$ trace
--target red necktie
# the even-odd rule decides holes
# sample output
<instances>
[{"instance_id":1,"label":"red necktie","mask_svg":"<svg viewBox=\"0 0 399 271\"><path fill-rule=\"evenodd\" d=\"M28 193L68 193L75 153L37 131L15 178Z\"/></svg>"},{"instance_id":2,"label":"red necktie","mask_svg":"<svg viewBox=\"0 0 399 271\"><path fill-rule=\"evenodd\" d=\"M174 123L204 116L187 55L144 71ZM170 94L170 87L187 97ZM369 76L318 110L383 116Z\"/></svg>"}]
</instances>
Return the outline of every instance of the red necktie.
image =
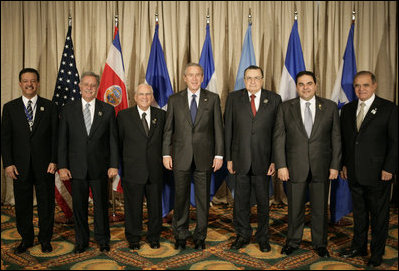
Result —
<instances>
[{"instance_id":1,"label":"red necktie","mask_svg":"<svg viewBox=\"0 0 399 271\"><path fill-rule=\"evenodd\" d=\"M256 96L252 94L250 97L251 97L251 107L254 118L256 115L256 111L255 102L254 100Z\"/></svg>"}]
</instances>

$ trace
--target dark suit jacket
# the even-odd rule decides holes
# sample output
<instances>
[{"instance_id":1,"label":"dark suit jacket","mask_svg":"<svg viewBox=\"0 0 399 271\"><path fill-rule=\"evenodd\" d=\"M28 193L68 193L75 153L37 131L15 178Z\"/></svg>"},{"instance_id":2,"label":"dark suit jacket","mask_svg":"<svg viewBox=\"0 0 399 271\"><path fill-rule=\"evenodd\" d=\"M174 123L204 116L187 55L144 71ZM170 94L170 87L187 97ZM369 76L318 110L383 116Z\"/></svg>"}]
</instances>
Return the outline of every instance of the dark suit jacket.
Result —
<instances>
[{"instance_id":1,"label":"dark suit jacket","mask_svg":"<svg viewBox=\"0 0 399 271\"><path fill-rule=\"evenodd\" d=\"M18 180L25 180L29 171L31 162L37 176L46 175L49 163L57 163L57 140L58 118L56 105L49 100L43 98L38 95L35 117L32 132L30 131L28 122L25 113L24 105L21 97L13 100L5 104L3 108L1 136L1 149L4 169L11 165L15 165L19 173Z\"/></svg>"},{"instance_id":2,"label":"dark suit jacket","mask_svg":"<svg viewBox=\"0 0 399 271\"><path fill-rule=\"evenodd\" d=\"M58 168L68 168L71 172L72 178L77 179L103 179L106 175L109 168L119 168L118 145L118 139L114 108L110 105L96 99L94 117L89 136L87 134L83 114L81 100L74 101L69 103L64 106L60 116L58 159Z\"/></svg>"},{"instance_id":3,"label":"dark suit jacket","mask_svg":"<svg viewBox=\"0 0 399 271\"><path fill-rule=\"evenodd\" d=\"M177 170L189 170L192 164L193 158L197 169L201 171L211 170L215 154L216 155L224 156L224 144L223 127L219 96L205 89L201 89L199 104L195 123L193 124L191 118L188 102L187 89L169 96L164 132L163 149L163 155L171 155L173 160L173 167Z\"/></svg>"},{"instance_id":4,"label":"dark suit jacket","mask_svg":"<svg viewBox=\"0 0 399 271\"><path fill-rule=\"evenodd\" d=\"M327 181L329 176L329 169L334 169L339 170L341 159L341 139L339 117L337 105L332 101L316 96L316 111L315 118L310 138L308 138L302 119L300 109L300 102L299 97L286 101L279 106L276 121L274 135L274 150L276 169L288 167L291 181L298 182L305 182L310 169L313 177L313 181Z\"/></svg>"},{"instance_id":5,"label":"dark suit jacket","mask_svg":"<svg viewBox=\"0 0 399 271\"><path fill-rule=\"evenodd\" d=\"M393 174L397 171L398 164L398 113L397 106L391 102L375 95L375 99L367 113L358 132L356 126L356 113L358 104L358 100L353 101L343 107L341 111L341 128L342 134L343 156L342 164L347 167L349 181L356 181L363 185L377 185L381 180L381 171L384 170Z\"/></svg>"},{"instance_id":6,"label":"dark suit jacket","mask_svg":"<svg viewBox=\"0 0 399 271\"><path fill-rule=\"evenodd\" d=\"M272 146L273 130L278 106L281 102L281 98L279 95L267 90L262 89L261 94L259 108L254 118L251 108L251 104L249 100L248 91L244 89L236 91L230 92L227 99L225 113L224 117L225 121L225 148L227 161L233 161L234 170L239 174L247 174L252 164L252 170L255 175L262 175L266 174L272 160Z\"/></svg>"},{"instance_id":7,"label":"dark suit jacket","mask_svg":"<svg viewBox=\"0 0 399 271\"><path fill-rule=\"evenodd\" d=\"M144 130L142 122L136 104L136 106L123 110L118 113L117 120L119 135L119 140L120 152L122 155L122 180L144 185L149 179L151 183L161 183L163 170L162 161L162 147L163 131L165 120L165 111L151 106L151 118L149 135L147 136Z\"/></svg>"}]
</instances>

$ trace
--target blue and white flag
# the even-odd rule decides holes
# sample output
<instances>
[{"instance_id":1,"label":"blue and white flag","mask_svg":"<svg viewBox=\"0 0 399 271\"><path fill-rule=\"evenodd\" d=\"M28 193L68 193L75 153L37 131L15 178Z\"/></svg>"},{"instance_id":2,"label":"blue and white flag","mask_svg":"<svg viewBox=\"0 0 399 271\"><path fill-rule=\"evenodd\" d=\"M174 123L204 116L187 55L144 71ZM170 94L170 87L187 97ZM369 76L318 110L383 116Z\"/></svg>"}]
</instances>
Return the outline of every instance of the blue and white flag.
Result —
<instances>
[{"instance_id":1,"label":"blue and white flag","mask_svg":"<svg viewBox=\"0 0 399 271\"><path fill-rule=\"evenodd\" d=\"M298 24L296 19L293 25L288 44L286 56L281 78L280 83L280 88L279 93L283 101L285 101L297 97L296 87L295 80L297 73L306 70L303 55L300 39L298 31Z\"/></svg>"},{"instance_id":2,"label":"blue and white flag","mask_svg":"<svg viewBox=\"0 0 399 271\"><path fill-rule=\"evenodd\" d=\"M168 100L169 96L173 94L173 91L164 56L163 50L159 40L158 34L158 30L159 26L157 22L155 29L155 31L152 44L146 73L146 82L151 85L153 89L156 106L165 110L166 110ZM162 194L162 216L165 217L170 212L174 205L174 188L173 173L170 171L165 171L164 178L164 184Z\"/></svg>"},{"instance_id":3,"label":"blue and white flag","mask_svg":"<svg viewBox=\"0 0 399 271\"><path fill-rule=\"evenodd\" d=\"M332 100L337 103L339 110L345 104L357 98L354 91L353 84L353 80L357 71L355 54L353 42L354 32L354 24L353 22L350 29L344 56L338 71L337 77L335 82L331 99ZM334 223L338 222L342 217L348 214L352 211L352 201L349 187L347 181L343 180L339 176L337 180L331 182L330 208L331 220Z\"/></svg>"},{"instance_id":4,"label":"blue and white flag","mask_svg":"<svg viewBox=\"0 0 399 271\"><path fill-rule=\"evenodd\" d=\"M249 24L244 39L242 52L239 65L234 90L239 90L245 88L244 77L244 72L246 68L252 65L256 65L256 62L252 40L252 33L251 28L252 24L250 22Z\"/></svg>"},{"instance_id":5,"label":"blue and white flag","mask_svg":"<svg viewBox=\"0 0 399 271\"><path fill-rule=\"evenodd\" d=\"M217 85L215 69L211 40L210 33L210 28L208 23L206 29L206 35L201 54L200 58L199 63L202 67L204 71L204 79L201 85L201 88L206 89L217 94L219 94L217 90ZM212 201L213 197L226 177L228 172L225 162L221 168L221 169L211 175L210 192L210 201ZM195 199L194 184L192 179L191 186L190 201L191 205L196 206Z\"/></svg>"}]
</instances>

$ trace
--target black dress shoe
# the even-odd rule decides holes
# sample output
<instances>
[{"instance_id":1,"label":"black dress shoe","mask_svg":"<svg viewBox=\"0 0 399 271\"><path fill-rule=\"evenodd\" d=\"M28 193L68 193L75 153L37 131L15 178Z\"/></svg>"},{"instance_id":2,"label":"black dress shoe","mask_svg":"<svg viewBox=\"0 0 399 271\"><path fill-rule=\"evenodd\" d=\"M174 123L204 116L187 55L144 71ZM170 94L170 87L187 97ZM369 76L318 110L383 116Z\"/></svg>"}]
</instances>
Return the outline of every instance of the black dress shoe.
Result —
<instances>
[{"instance_id":1,"label":"black dress shoe","mask_svg":"<svg viewBox=\"0 0 399 271\"><path fill-rule=\"evenodd\" d=\"M346 258L351 258L359 256L367 256L367 250L353 249L348 249L341 253L341 257Z\"/></svg>"},{"instance_id":2,"label":"black dress shoe","mask_svg":"<svg viewBox=\"0 0 399 271\"><path fill-rule=\"evenodd\" d=\"M48 252L52 252L53 249L50 243L51 242L42 242L41 245L41 251L44 253Z\"/></svg>"},{"instance_id":3,"label":"black dress shoe","mask_svg":"<svg viewBox=\"0 0 399 271\"><path fill-rule=\"evenodd\" d=\"M16 249L15 247L14 253L16 254L20 254L26 252L27 249L33 246L33 244L27 244L23 242L22 241Z\"/></svg>"},{"instance_id":4,"label":"black dress shoe","mask_svg":"<svg viewBox=\"0 0 399 271\"><path fill-rule=\"evenodd\" d=\"M79 245L75 245L74 252L75 253L82 253L86 250L87 246L81 245L77 244Z\"/></svg>"},{"instance_id":5,"label":"black dress shoe","mask_svg":"<svg viewBox=\"0 0 399 271\"><path fill-rule=\"evenodd\" d=\"M205 241L203 240L194 240L195 248L196 249L203 249L201 250L205 249L206 245L205 247Z\"/></svg>"},{"instance_id":6,"label":"black dress shoe","mask_svg":"<svg viewBox=\"0 0 399 271\"><path fill-rule=\"evenodd\" d=\"M262 241L264 242L259 242L259 248L261 252L267 252L271 251L271 247L268 241Z\"/></svg>"},{"instance_id":7,"label":"black dress shoe","mask_svg":"<svg viewBox=\"0 0 399 271\"><path fill-rule=\"evenodd\" d=\"M316 249L317 254L321 257L327 258L331 256L330 255L328 251L325 247L320 247Z\"/></svg>"},{"instance_id":8,"label":"black dress shoe","mask_svg":"<svg viewBox=\"0 0 399 271\"><path fill-rule=\"evenodd\" d=\"M372 267L377 267L381 265L382 261L382 257L377 257L379 258L372 258L368 261L367 266Z\"/></svg>"},{"instance_id":9,"label":"black dress shoe","mask_svg":"<svg viewBox=\"0 0 399 271\"><path fill-rule=\"evenodd\" d=\"M110 251L110 247L108 243L101 243L100 246L100 250L101 252L106 251L110 252L108 251Z\"/></svg>"},{"instance_id":10,"label":"black dress shoe","mask_svg":"<svg viewBox=\"0 0 399 271\"><path fill-rule=\"evenodd\" d=\"M245 239L239 236L238 236L234 242L232 243L231 248L231 249L236 250L240 249L241 248L248 244L249 244L249 240L245 240Z\"/></svg>"},{"instance_id":11,"label":"black dress shoe","mask_svg":"<svg viewBox=\"0 0 399 271\"><path fill-rule=\"evenodd\" d=\"M294 251L298 249L299 248L293 247L287 245L283 247L281 251L281 254L289 255L293 253Z\"/></svg>"},{"instance_id":12,"label":"black dress shoe","mask_svg":"<svg viewBox=\"0 0 399 271\"><path fill-rule=\"evenodd\" d=\"M151 241L150 243L150 247L154 249L156 248L160 248L160 242L158 241Z\"/></svg>"},{"instance_id":13,"label":"black dress shoe","mask_svg":"<svg viewBox=\"0 0 399 271\"><path fill-rule=\"evenodd\" d=\"M129 242L129 248L133 250L138 249L136 250L140 249L140 245L138 241L134 241L136 242Z\"/></svg>"},{"instance_id":14,"label":"black dress shoe","mask_svg":"<svg viewBox=\"0 0 399 271\"><path fill-rule=\"evenodd\" d=\"M175 245L175 249L179 249L179 246L181 249L185 249L186 247L186 240L182 239L177 239Z\"/></svg>"}]
</instances>

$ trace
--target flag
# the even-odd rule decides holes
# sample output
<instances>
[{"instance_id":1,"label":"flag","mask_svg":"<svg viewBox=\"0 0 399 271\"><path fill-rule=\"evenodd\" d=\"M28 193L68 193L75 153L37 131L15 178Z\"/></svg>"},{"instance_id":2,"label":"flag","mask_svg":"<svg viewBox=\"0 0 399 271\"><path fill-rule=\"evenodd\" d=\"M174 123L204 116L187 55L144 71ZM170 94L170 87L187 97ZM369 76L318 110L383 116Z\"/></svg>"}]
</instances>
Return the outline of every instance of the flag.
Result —
<instances>
[{"instance_id":1,"label":"flag","mask_svg":"<svg viewBox=\"0 0 399 271\"><path fill-rule=\"evenodd\" d=\"M119 31L117 26L115 25L114 38L110 47L108 55L103 72L97 96L98 99L114 106L116 115L117 115L119 111L128 108L128 100L125 81L126 82L123 59L121 46L119 36ZM113 190L121 193L123 192L120 179L121 171L113 180L112 186Z\"/></svg>"},{"instance_id":2,"label":"flag","mask_svg":"<svg viewBox=\"0 0 399 271\"><path fill-rule=\"evenodd\" d=\"M151 85L153 89L156 106L165 110L167 106L168 97L173 94L172 86L170 80L166 64L162 47L160 43L158 35L158 30L159 26L157 22L156 24L155 31L152 44L146 73L146 82ZM173 207L174 203L174 188L173 173L170 171L164 171L164 185L162 193L162 216L165 217L170 212Z\"/></svg>"},{"instance_id":3,"label":"flag","mask_svg":"<svg viewBox=\"0 0 399 271\"><path fill-rule=\"evenodd\" d=\"M245 88L244 79L244 72L246 68L252 65L256 65L256 62L252 40L251 23L249 23L245 36L243 44L243 47L241 56L235 84L234 90L239 90Z\"/></svg>"},{"instance_id":4,"label":"flag","mask_svg":"<svg viewBox=\"0 0 399 271\"><path fill-rule=\"evenodd\" d=\"M78 72L76 66L73 44L71 35L72 29L72 24L70 19L65 43L62 55L54 93L52 100L58 107L58 113L67 102L80 99L81 95L78 85L80 81ZM55 173L55 195L56 201L64 213L67 219L71 218L73 214L72 209L71 182L70 180L65 181L61 181L58 172Z\"/></svg>"},{"instance_id":5,"label":"flag","mask_svg":"<svg viewBox=\"0 0 399 271\"><path fill-rule=\"evenodd\" d=\"M280 88L279 93L283 101L284 101L297 97L295 79L298 72L306 70L304 61L300 39L298 31L298 27L297 20L295 20L292 29L289 39L286 55L285 63L284 65L280 82Z\"/></svg>"},{"instance_id":6,"label":"flag","mask_svg":"<svg viewBox=\"0 0 399 271\"><path fill-rule=\"evenodd\" d=\"M201 54L200 58L199 63L202 67L204 71L204 79L201 85L201 88L206 89L214 93L218 94L217 87L215 68L213 56L211 40L210 33L210 28L209 23L207 23L206 30L206 35ZM210 190L210 201L212 201L213 197L226 177L228 172L227 169L225 162L219 171L212 173L211 177ZM195 190L193 180L191 182L191 188L190 199L191 205L196 206L195 201Z\"/></svg>"},{"instance_id":7,"label":"flag","mask_svg":"<svg viewBox=\"0 0 399 271\"><path fill-rule=\"evenodd\" d=\"M279 93L281 97L283 102L290 99L297 97L296 84L295 82L296 76L300 71L306 70L303 55L300 39L298 31L298 24L296 19L295 19L291 32L288 43L285 61L281 77ZM306 202L309 201L309 192L307 188L306 193ZM284 192L287 193L286 188L286 182L283 182Z\"/></svg>"},{"instance_id":8,"label":"flag","mask_svg":"<svg viewBox=\"0 0 399 271\"><path fill-rule=\"evenodd\" d=\"M357 98L356 97L353 86L353 80L357 71L355 54L353 42L354 32L354 23L352 23L349 33L346 47L342 62L339 68L337 76L332 93L331 100L337 103L339 109L341 109L343 105ZM334 223L338 222L342 217L348 214L352 211L352 203L350 191L347 181L343 180L339 176L337 180L331 182L330 208L331 220Z\"/></svg>"}]
</instances>

